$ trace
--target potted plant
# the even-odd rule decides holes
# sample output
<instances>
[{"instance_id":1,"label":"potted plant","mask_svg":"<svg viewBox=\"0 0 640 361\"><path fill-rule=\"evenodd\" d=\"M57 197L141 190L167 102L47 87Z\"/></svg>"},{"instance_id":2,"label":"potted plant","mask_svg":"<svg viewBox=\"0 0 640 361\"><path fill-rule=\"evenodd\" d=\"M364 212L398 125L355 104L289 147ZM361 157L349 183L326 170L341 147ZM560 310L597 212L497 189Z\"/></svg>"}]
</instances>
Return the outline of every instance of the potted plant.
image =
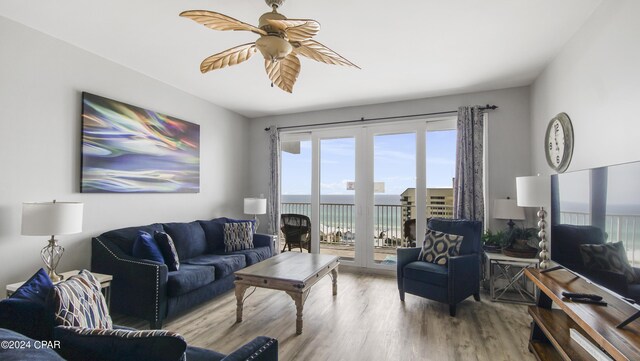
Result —
<instances>
[{"instance_id":1,"label":"potted plant","mask_svg":"<svg viewBox=\"0 0 640 361\"><path fill-rule=\"evenodd\" d=\"M501 231L494 233L490 230L487 230L482 236L482 245L483 249L487 252L494 253L500 253L506 241L505 232Z\"/></svg>"},{"instance_id":2,"label":"potted plant","mask_svg":"<svg viewBox=\"0 0 640 361\"><path fill-rule=\"evenodd\" d=\"M537 228L518 227L514 227L506 233L506 238L507 244L503 249L503 253L509 256L523 258L531 258L535 257L538 251L537 247L532 246L537 240Z\"/></svg>"}]
</instances>

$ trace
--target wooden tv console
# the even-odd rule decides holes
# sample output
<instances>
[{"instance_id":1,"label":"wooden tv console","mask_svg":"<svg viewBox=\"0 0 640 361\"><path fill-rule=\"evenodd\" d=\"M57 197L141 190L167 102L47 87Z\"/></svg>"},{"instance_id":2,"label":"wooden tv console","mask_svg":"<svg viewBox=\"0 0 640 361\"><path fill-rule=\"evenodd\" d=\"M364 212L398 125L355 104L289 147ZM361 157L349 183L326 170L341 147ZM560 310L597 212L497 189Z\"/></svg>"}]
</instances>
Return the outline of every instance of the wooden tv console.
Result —
<instances>
[{"instance_id":1,"label":"wooden tv console","mask_svg":"<svg viewBox=\"0 0 640 361\"><path fill-rule=\"evenodd\" d=\"M640 360L640 318L621 329L615 327L636 312L636 308L599 287L588 282L563 269L541 274L539 269L527 268L524 274L538 286L537 306L529 306L529 313L533 318L529 348L538 360L597 360L571 338L568 330L572 328L578 331L594 345L603 350L614 360ZM603 297L603 301L607 302L608 306L572 302L563 298L562 291L597 294ZM553 303L559 308L551 308Z\"/></svg>"}]
</instances>

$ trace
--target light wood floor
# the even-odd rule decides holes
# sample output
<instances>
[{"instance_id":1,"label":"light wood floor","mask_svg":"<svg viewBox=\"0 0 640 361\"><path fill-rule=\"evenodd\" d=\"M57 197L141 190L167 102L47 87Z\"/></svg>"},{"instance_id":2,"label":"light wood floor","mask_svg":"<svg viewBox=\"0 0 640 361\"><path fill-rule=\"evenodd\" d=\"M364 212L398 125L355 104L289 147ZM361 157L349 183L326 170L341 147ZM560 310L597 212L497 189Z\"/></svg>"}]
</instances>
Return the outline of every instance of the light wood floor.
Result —
<instances>
[{"instance_id":1,"label":"light wood floor","mask_svg":"<svg viewBox=\"0 0 640 361\"><path fill-rule=\"evenodd\" d=\"M457 317L450 318L447 305L407 294L404 303L400 302L395 277L341 272L338 278L338 296L332 296L330 277L325 277L313 287L304 307L304 325L302 335L295 335L295 307L291 298L283 292L258 288L245 302L243 323L235 324L236 301L232 290L221 296L165 323L163 328L181 333L190 345L213 349L223 353L229 353L260 334L279 339L279 360L408 360L511 360L526 361L535 359L527 348L530 318L525 306L491 302L486 292L481 302L475 302L471 297L458 305ZM114 315L114 323L139 328L148 328L148 323L130 318Z\"/></svg>"}]
</instances>

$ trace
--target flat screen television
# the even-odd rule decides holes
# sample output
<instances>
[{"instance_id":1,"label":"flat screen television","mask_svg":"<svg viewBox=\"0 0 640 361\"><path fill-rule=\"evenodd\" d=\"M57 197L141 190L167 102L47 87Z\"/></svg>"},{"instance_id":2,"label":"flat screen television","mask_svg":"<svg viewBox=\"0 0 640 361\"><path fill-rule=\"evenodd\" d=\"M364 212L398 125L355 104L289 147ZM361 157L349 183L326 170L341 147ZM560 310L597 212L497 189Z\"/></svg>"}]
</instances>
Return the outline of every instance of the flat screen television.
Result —
<instances>
[{"instance_id":1,"label":"flat screen television","mask_svg":"<svg viewBox=\"0 0 640 361\"><path fill-rule=\"evenodd\" d=\"M551 175L551 220L550 224L551 246L551 259L560 265L598 285L606 288L623 297L640 303L640 161ZM625 259L632 268L624 267Z\"/></svg>"}]
</instances>

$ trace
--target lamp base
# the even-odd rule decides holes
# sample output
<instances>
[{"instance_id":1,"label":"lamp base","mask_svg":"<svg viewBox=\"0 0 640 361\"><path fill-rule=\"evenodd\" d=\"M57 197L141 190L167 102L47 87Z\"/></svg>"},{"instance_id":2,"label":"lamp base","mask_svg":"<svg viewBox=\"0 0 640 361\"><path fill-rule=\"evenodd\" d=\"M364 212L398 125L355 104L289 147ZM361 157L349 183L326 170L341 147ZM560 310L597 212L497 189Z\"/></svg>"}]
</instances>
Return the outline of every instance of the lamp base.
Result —
<instances>
[{"instance_id":1,"label":"lamp base","mask_svg":"<svg viewBox=\"0 0 640 361\"><path fill-rule=\"evenodd\" d=\"M538 226L540 230L538 234L540 240L539 245L540 251L539 256L540 260L539 267L541 269L546 269L550 267L548 247L546 239L546 222L545 218L546 216L546 212L542 206L537 213L538 219Z\"/></svg>"},{"instance_id":2,"label":"lamp base","mask_svg":"<svg viewBox=\"0 0 640 361\"><path fill-rule=\"evenodd\" d=\"M254 214L255 227L254 232L255 233L257 233L259 225L259 219L258 219L256 214Z\"/></svg>"},{"instance_id":3,"label":"lamp base","mask_svg":"<svg viewBox=\"0 0 640 361\"><path fill-rule=\"evenodd\" d=\"M48 275L53 283L62 281L64 277L61 275L56 273L55 270L48 270Z\"/></svg>"},{"instance_id":4,"label":"lamp base","mask_svg":"<svg viewBox=\"0 0 640 361\"><path fill-rule=\"evenodd\" d=\"M60 282L63 278L61 275L57 274L56 269L59 262L64 252L64 248L57 244L57 240L52 236L49 240L49 244L41 250L41 257L47 269L47 272L52 282Z\"/></svg>"}]
</instances>

